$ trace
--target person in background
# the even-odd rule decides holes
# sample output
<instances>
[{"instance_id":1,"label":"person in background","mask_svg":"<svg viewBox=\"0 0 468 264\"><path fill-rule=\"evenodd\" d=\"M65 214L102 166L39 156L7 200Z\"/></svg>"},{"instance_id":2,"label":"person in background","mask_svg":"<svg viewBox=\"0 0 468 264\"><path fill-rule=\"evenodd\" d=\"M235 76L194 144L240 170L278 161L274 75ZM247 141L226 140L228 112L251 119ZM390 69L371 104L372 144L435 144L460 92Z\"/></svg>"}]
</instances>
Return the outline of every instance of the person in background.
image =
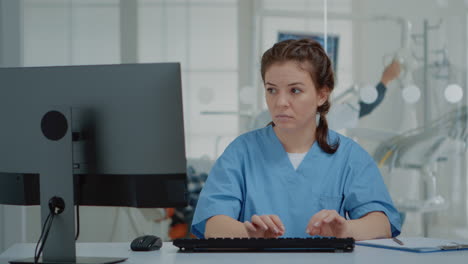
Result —
<instances>
[{"instance_id":1,"label":"person in background","mask_svg":"<svg viewBox=\"0 0 468 264\"><path fill-rule=\"evenodd\" d=\"M359 109L359 119L371 113L383 100L389 83L396 79L400 74L401 68L399 63L397 60L393 60L392 63L387 66L384 70L381 77L380 82L376 86L377 94L377 99L373 103L369 104L359 100L360 111Z\"/></svg>"},{"instance_id":2,"label":"person in background","mask_svg":"<svg viewBox=\"0 0 468 264\"><path fill-rule=\"evenodd\" d=\"M378 169L370 155L354 141L328 128L327 114L330 109L329 97L334 87L334 76L330 61L320 44L310 39L288 40L277 43L263 54L261 65L261 74L265 89L265 95L272 122L268 126L243 134L233 141L215 163L200 194L191 226L192 233L198 237L301 237L318 236L352 237L359 240L397 236L401 232L400 219Z\"/></svg>"}]
</instances>

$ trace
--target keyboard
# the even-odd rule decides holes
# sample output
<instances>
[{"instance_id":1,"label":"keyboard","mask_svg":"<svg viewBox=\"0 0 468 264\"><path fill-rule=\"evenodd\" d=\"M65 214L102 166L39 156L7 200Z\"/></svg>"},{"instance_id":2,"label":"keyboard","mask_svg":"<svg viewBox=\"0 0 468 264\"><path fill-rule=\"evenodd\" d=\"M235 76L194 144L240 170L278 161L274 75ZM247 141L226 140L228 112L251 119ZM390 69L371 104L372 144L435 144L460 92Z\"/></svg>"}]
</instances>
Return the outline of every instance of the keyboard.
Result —
<instances>
[{"instance_id":1,"label":"keyboard","mask_svg":"<svg viewBox=\"0 0 468 264\"><path fill-rule=\"evenodd\" d=\"M355 245L355 240L351 238L319 237L313 237L309 238L220 238L198 239L174 239L173 244L183 252L234 252L264 251L295 252L352 252Z\"/></svg>"}]
</instances>

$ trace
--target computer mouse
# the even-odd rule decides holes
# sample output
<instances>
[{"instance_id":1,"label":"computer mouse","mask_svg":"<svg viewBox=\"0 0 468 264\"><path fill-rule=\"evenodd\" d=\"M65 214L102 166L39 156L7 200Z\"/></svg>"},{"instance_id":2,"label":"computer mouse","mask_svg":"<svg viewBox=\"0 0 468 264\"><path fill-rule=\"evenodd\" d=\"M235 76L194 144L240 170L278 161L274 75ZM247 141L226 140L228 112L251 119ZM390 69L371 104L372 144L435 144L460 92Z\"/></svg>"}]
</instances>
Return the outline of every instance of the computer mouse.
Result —
<instances>
[{"instance_id":1,"label":"computer mouse","mask_svg":"<svg viewBox=\"0 0 468 264\"><path fill-rule=\"evenodd\" d=\"M147 251L158 250L162 247L162 242L161 238L158 237L153 235L146 235L138 237L131 242L131 250L136 251Z\"/></svg>"}]
</instances>

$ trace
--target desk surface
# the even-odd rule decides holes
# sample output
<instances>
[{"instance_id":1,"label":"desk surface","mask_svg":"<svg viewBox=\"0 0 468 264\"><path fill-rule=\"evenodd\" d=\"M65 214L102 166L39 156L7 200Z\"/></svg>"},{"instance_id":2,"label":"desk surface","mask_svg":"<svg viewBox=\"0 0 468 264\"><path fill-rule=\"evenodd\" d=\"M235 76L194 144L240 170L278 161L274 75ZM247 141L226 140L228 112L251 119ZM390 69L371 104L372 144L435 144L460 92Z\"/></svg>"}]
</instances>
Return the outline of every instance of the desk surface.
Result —
<instances>
[{"instance_id":1,"label":"desk surface","mask_svg":"<svg viewBox=\"0 0 468 264\"><path fill-rule=\"evenodd\" d=\"M174 247L171 242L165 242L161 250L148 252L132 252L129 247L129 243L77 243L77 255L82 256L107 257L123 257L128 259L124 264L155 264L162 263L166 264L179 263L201 263L208 264L231 263L240 264L253 263L257 264L266 263L286 263L290 264L301 263L333 263L342 264L349 263L380 264L413 263L430 264L435 263L466 264L468 259L468 251L439 252L431 253L415 253L360 246L356 246L354 252L350 253L178 253L178 248ZM16 244L4 252L0 256L0 264L8 263L8 260L25 258L33 256L35 244L29 243L25 244Z\"/></svg>"}]
</instances>

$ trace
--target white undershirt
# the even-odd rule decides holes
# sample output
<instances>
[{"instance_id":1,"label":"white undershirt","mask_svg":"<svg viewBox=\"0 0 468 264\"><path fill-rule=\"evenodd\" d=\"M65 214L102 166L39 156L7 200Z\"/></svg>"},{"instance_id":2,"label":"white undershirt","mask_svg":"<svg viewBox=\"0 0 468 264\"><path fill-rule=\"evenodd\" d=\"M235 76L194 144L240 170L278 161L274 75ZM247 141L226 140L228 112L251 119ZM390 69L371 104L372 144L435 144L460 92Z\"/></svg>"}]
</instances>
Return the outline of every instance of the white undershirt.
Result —
<instances>
[{"instance_id":1,"label":"white undershirt","mask_svg":"<svg viewBox=\"0 0 468 264\"><path fill-rule=\"evenodd\" d=\"M307 152L305 153L288 153L288 156L294 168L294 169L298 169L297 168L304 158L306 156Z\"/></svg>"}]
</instances>

